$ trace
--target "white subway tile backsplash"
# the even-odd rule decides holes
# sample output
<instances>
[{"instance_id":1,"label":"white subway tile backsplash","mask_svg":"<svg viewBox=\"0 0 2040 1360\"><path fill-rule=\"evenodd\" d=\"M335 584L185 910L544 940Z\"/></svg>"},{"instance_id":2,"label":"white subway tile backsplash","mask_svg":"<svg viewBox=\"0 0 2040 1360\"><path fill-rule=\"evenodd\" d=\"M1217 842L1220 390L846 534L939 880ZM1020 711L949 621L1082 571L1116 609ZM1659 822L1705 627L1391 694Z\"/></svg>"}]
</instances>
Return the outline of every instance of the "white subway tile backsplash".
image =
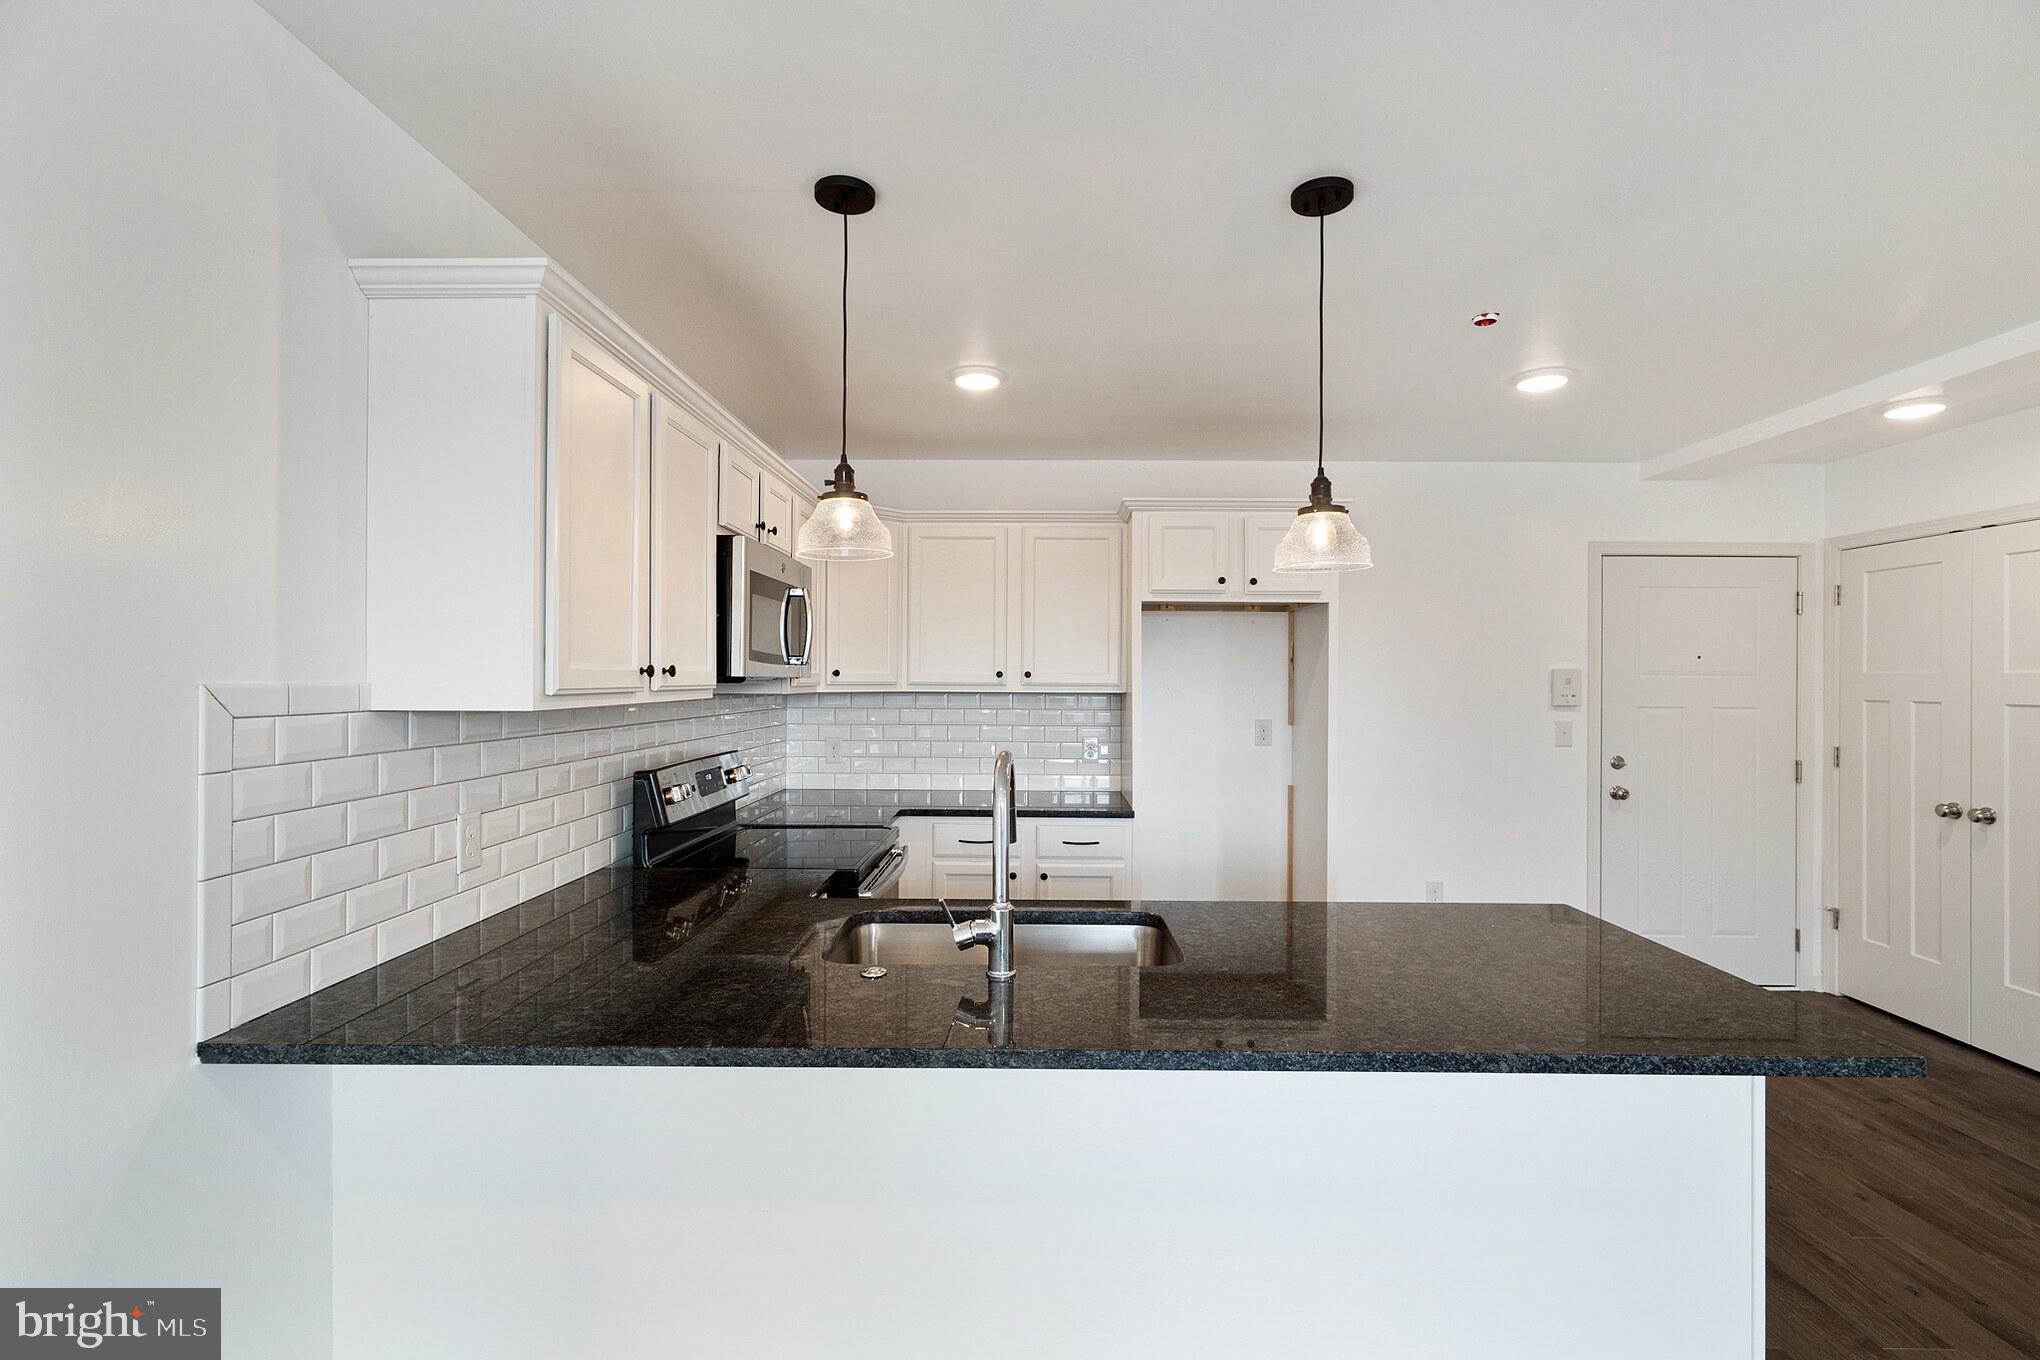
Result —
<instances>
[{"instance_id":1,"label":"white subway tile backsplash","mask_svg":"<svg viewBox=\"0 0 2040 1360\"><path fill-rule=\"evenodd\" d=\"M348 809L344 804L305 809L280 815L274 819L275 834L274 857L279 860L288 860L343 846L348 842Z\"/></svg>"},{"instance_id":2,"label":"white subway tile backsplash","mask_svg":"<svg viewBox=\"0 0 2040 1360\"><path fill-rule=\"evenodd\" d=\"M308 861L302 859L236 873L232 885L233 917L236 922L246 921L309 900L313 895Z\"/></svg>"},{"instance_id":3,"label":"white subway tile backsplash","mask_svg":"<svg viewBox=\"0 0 2040 1360\"><path fill-rule=\"evenodd\" d=\"M367 842L321 853L310 860L311 890L318 896L327 896L372 882L377 878L377 842Z\"/></svg>"},{"instance_id":4,"label":"white subway tile backsplash","mask_svg":"<svg viewBox=\"0 0 2040 1360\"><path fill-rule=\"evenodd\" d=\"M782 787L787 713L783 696L733 696L639 710L590 709L521 714L358 713L359 686L225 686L233 704L200 687L196 762L200 769L199 1014L202 1034L251 1018L628 855L629 774L647 766L735 747L747 753L756 797ZM479 870L458 872L456 818L466 810L484 813L486 847Z\"/></svg>"},{"instance_id":5,"label":"white subway tile backsplash","mask_svg":"<svg viewBox=\"0 0 2040 1360\"><path fill-rule=\"evenodd\" d=\"M233 817L247 818L295 810L310 805L310 766L305 764L235 770L233 774Z\"/></svg>"},{"instance_id":6,"label":"white subway tile backsplash","mask_svg":"<svg viewBox=\"0 0 2040 1360\"><path fill-rule=\"evenodd\" d=\"M332 713L275 719L275 760L280 763L331 759L348 755L345 714Z\"/></svg>"},{"instance_id":7,"label":"white subway tile backsplash","mask_svg":"<svg viewBox=\"0 0 2040 1360\"><path fill-rule=\"evenodd\" d=\"M409 728L408 715L404 713L365 712L348 714L350 752L357 755L402 750L409 745Z\"/></svg>"},{"instance_id":8,"label":"white subway tile backsplash","mask_svg":"<svg viewBox=\"0 0 2040 1360\"><path fill-rule=\"evenodd\" d=\"M1018 781L1025 790L1116 789L1124 782L1124 696L1116 694L1001 693L910 693L789 695L784 782L795 788L955 789L981 786L989 777L992 759L1002 747L1015 753Z\"/></svg>"}]
</instances>

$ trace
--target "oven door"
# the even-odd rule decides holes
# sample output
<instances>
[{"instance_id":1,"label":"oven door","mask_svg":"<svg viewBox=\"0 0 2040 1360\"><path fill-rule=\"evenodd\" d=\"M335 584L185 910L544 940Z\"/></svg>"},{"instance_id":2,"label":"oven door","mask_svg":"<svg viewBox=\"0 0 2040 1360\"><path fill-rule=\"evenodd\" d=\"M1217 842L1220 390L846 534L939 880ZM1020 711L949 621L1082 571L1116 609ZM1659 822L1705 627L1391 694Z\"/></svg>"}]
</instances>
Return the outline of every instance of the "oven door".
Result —
<instances>
[{"instance_id":1,"label":"oven door","mask_svg":"<svg viewBox=\"0 0 2040 1360\"><path fill-rule=\"evenodd\" d=\"M718 571L721 613L718 650L722 678L728 680L805 675L808 671L814 624L811 606L811 569L791 556L736 534L719 538Z\"/></svg>"}]
</instances>

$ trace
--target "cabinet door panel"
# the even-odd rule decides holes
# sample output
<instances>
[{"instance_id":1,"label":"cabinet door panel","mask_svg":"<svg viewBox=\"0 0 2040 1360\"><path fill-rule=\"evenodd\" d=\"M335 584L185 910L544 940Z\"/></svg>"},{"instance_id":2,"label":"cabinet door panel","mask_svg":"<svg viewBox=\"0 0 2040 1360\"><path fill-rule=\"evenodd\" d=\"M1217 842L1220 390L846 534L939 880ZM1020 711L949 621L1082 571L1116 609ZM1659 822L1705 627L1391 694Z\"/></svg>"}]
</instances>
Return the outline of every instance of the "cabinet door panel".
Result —
<instances>
[{"instance_id":1,"label":"cabinet door panel","mask_svg":"<svg viewBox=\"0 0 2040 1360\"><path fill-rule=\"evenodd\" d=\"M759 520L765 525L760 535L762 541L790 555L794 550L796 498L792 490L778 478L767 473L761 475L759 485Z\"/></svg>"},{"instance_id":2,"label":"cabinet door panel","mask_svg":"<svg viewBox=\"0 0 2040 1360\"><path fill-rule=\"evenodd\" d=\"M548 325L549 419L546 460L547 576L546 625L548 694L629 690L643 688L648 610L647 495L649 484L650 386L607 349L555 315Z\"/></svg>"},{"instance_id":3,"label":"cabinet door panel","mask_svg":"<svg viewBox=\"0 0 2040 1360\"><path fill-rule=\"evenodd\" d=\"M993 874L988 862L974 863L962 863L935 861L931 864L931 895L952 899L952 903L959 899L989 901L992 896Z\"/></svg>"},{"instance_id":4,"label":"cabinet door panel","mask_svg":"<svg viewBox=\"0 0 2040 1360\"><path fill-rule=\"evenodd\" d=\"M1118 525L1028 526L1020 529L1021 686L1026 687L1117 687L1123 683L1122 648L1125 606L1121 584L1122 532Z\"/></svg>"},{"instance_id":5,"label":"cabinet door panel","mask_svg":"<svg viewBox=\"0 0 2040 1360\"><path fill-rule=\"evenodd\" d=\"M826 599L823 621L826 684L852 686L890 686L899 683L901 647L900 557L865 561L830 561L824 567Z\"/></svg>"},{"instance_id":6,"label":"cabinet door panel","mask_svg":"<svg viewBox=\"0 0 2040 1360\"><path fill-rule=\"evenodd\" d=\"M686 409L655 391L652 402L651 505L651 662L656 670L651 685L657 690L711 687L715 682L715 564L717 444L713 431Z\"/></svg>"},{"instance_id":7,"label":"cabinet door panel","mask_svg":"<svg viewBox=\"0 0 2040 1360\"><path fill-rule=\"evenodd\" d=\"M761 473L750 457L724 443L720 450L719 471L718 519L724 529L756 538L762 537Z\"/></svg>"},{"instance_id":8,"label":"cabinet door panel","mask_svg":"<svg viewBox=\"0 0 2040 1360\"><path fill-rule=\"evenodd\" d=\"M1124 900L1130 893L1129 877L1123 864L1094 862L1057 863L1043 861L1035 865L1029 896L1041 900Z\"/></svg>"},{"instance_id":9,"label":"cabinet door panel","mask_svg":"<svg viewBox=\"0 0 2040 1360\"><path fill-rule=\"evenodd\" d=\"M1156 512L1146 516L1146 593L1163 598L1220 598L1239 595L1237 516L1225 513Z\"/></svg>"},{"instance_id":10,"label":"cabinet door panel","mask_svg":"<svg viewBox=\"0 0 2040 1360\"><path fill-rule=\"evenodd\" d=\"M1250 597L1300 601L1326 599L1328 585L1335 577L1328 573L1278 573L1273 568L1275 549L1294 521L1294 514L1278 512L1255 512L1242 515L1244 593Z\"/></svg>"},{"instance_id":11,"label":"cabinet door panel","mask_svg":"<svg viewBox=\"0 0 2040 1360\"><path fill-rule=\"evenodd\" d=\"M917 525L912 529L908 576L907 682L913 685L965 685L977 688L1002 688L1008 685L1006 658L1007 614L1007 531L1004 526L968 525Z\"/></svg>"}]
</instances>

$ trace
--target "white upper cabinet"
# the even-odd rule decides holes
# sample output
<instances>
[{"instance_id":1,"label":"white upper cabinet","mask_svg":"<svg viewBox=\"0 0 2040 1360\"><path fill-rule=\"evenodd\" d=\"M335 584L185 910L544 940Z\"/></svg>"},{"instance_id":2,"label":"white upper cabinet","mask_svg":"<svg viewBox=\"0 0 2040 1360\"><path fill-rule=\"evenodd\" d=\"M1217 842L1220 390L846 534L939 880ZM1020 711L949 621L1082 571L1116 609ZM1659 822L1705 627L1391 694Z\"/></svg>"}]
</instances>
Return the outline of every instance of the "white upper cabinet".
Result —
<instances>
[{"instance_id":1,"label":"white upper cabinet","mask_svg":"<svg viewBox=\"0 0 2040 1360\"><path fill-rule=\"evenodd\" d=\"M651 669L645 659L649 574L645 532L649 475L650 387L615 355L557 315L549 318L548 363L550 386L546 462L547 574L546 622L549 695L640 689Z\"/></svg>"},{"instance_id":2,"label":"white upper cabinet","mask_svg":"<svg viewBox=\"0 0 2040 1360\"><path fill-rule=\"evenodd\" d=\"M1122 587L1123 532L1117 524L1027 524L1018 528L1018 614L1020 622L1020 688L1119 688L1123 682L1123 641L1126 604Z\"/></svg>"},{"instance_id":3,"label":"white upper cabinet","mask_svg":"<svg viewBox=\"0 0 2040 1360\"><path fill-rule=\"evenodd\" d=\"M1217 602L1306 602L1330 600L1336 579L1326 573L1276 573L1273 568L1274 551L1294 519L1294 509L1181 510L1146 506L1168 506L1166 502L1130 502L1136 593L1138 601L1198 600Z\"/></svg>"},{"instance_id":4,"label":"white upper cabinet","mask_svg":"<svg viewBox=\"0 0 2040 1360\"><path fill-rule=\"evenodd\" d=\"M716 680L715 619L715 500L718 443L714 431L687 408L656 391L652 395L650 572L651 576L651 630L649 660L654 667L653 690L712 688Z\"/></svg>"},{"instance_id":5,"label":"white upper cabinet","mask_svg":"<svg viewBox=\"0 0 2040 1360\"><path fill-rule=\"evenodd\" d=\"M721 528L755 538L762 538L765 527L762 511L762 488L764 475L755 460L738 448L726 444L720 447L718 517Z\"/></svg>"},{"instance_id":6,"label":"white upper cabinet","mask_svg":"<svg viewBox=\"0 0 2040 1360\"><path fill-rule=\"evenodd\" d=\"M524 711L705 695L714 684L714 552L720 449L742 441L753 477L791 477L743 427L596 299L545 259L353 260L352 269L369 307L365 669L368 707L392 710Z\"/></svg>"},{"instance_id":7,"label":"white upper cabinet","mask_svg":"<svg viewBox=\"0 0 2040 1360\"><path fill-rule=\"evenodd\" d=\"M820 573L825 594L821 610L823 642L821 664L815 668L826 676L826 685L849 687L896 687L902 676L902 557L857 561L829 561ZM895 544L899 544L905 535L895 526Z\"/></svg>"},{"instance_id":8,"label":"white upper cabinet","mask_svg":"<svg viewBox=\"0 0 2040 1360\"><path fill-rule=\"evenodd\" d=\"M763 542L788 554L793 554L796 535L796 496L790 485L778 477L767 473L761 477L759 522L764 526L760 536Z\"/></svg>"},{"instance_id":9,"label":"white upper cabinet","mask_svg":"<svg viewBox=\"0 0 2040 1360\"><path fill-rule=\"evenodd\" d=\"M1240 516L1243 535L1243 591L1248 598L1296 601L1319 600L1325 598L1328 573L1277 573L1273 565L1276 548L1295 520L1295 512L1252 512Z\"/></svg>"},{"instance_id":10,"label":"white upper cabinet","mask_svg":"<svg viewBox=\"0 0 2040 1360\"><path fill-rule=\"evenodd\" d=\"M1238 594L1240 540L1239 517L1231 513L1159 512L1145 515L1145 566L1146 594L1158 598L1194 598L1215 599Z\"/></svg>"},{"instance_id":11,"label":"white upper cabinet","mask_svg":"<svg viewBox=\"0 0 2040 1360\"><path fill-rule=\"evenodd\" d=\"M907 684L917 687L953 686L978 689L1006 687L1008 663L1008 528L1002 524L914 524L908 535L911 544L907 572Z\"/></svg>"}]
</instances>

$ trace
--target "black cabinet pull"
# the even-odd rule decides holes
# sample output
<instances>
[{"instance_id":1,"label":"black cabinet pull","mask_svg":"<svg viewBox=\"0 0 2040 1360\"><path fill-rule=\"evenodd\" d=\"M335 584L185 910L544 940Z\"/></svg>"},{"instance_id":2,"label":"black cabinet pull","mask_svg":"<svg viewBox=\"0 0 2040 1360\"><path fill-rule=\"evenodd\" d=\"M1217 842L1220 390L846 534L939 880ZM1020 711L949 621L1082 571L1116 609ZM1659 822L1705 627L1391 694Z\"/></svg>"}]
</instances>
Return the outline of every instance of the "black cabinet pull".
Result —
<instances>
[{"instance_id":1,"label":"black cabinet pull","mask_svg":"<svg viewBox=\"0 0 2040 1360\"><path fill-rule=\"evenodd\" d=\"M647 664L639 669L639 673L648 678L652 677L655 673L654 665Z\"/></svg>"},{"instance_id":2,"label":"black cabinet pull","mask_svg":"<svg viewBox=\"0 0 2040 1360\"><path fill-rule=\"evenodd\" d=\"M1226 583L1227 578L1223 576L1217 577L1218 584L1222 585Z\"/></svg>"},{"instance_id":3,"label":"black cabinet pull","mask_svg":"<svg viewBox=\"0 0 2040 1360\"><path fill-rule=\"evenodd\" d=\"M1249 585L1258 585L1258 577L1249 577Z\"/></svg>"},{"instance_id":4,"label":"black cabinet pull","mask_svg":"<svg viewBox=\"0 0 2040 1360\"><path fill-rule=\"evenodd\" d=\"M999 670L995 672L995 678L1003 678L1004 674L1003 670Z\"/></svg>"},{"instance_id":5,"label":"black cabinet pull","mask_svg":"<svg viewBox=\"0 0 2040 1360\"><path fill-rule=\"evenodd\" d=\"M765 521L761 520L756 522L755 529L761 533L766 530L767 526Z\"/></svg>"},{"instance_id":6,"label":"black cabinet pull","mask_svg":"<svg viewBox=\"0 0 2040 1360\"><path fill-rule=\"evenodd\" d=\"M832 677L840 677L840 669L832 669L831 674Z\"/></svg>"},{"instance_id":7,"label":"black cabinet pull","mask_svg":"<svg viewBox=\"0 0 2040 1360\"><path fill-rule=\"evenodd\" d=\"M1017 879L1017 871L1009 871L1009 881Z\"/></svg>"},{"instance_id":8,"label":"black cabinet pull","mask_svg":"<svg viewBox=\"0 0 2040 1360\"><path fill-rule=\"evenodd\" d=\"M965 838L959 838L959 844L984 845L989 845L993 843L989 838L980 840Z\"/></svg>"},{"instance_id":9,"label":"black cabinet pull","mask_svg":"<svg viewBox=\"0 0 2040 1360\"><path fill-rule=\"evenodd\" d=\"M1077 841L1072 841L1065 839L1060 842L1066 846L1097 846L1101 843L1097 840Z\"/></svg>"},{"instance_id":10,"label":"black cabinet pull","mask_svg":"<svg viewBox=\"0 0 2040 1360\"><path fill-rule=\"evenodd\" d=\"M772 526L767 531L769 535L776 536L779 531L779 526Z\"/></svg>"},{"instance_id":11,"label":"black cabinet pull","mask_svg":"<svg viewBox=\"0 0 2040 1360\"><path fill-rule=\"evenodd\" d=\"M669 677L676 677L678 668L674 665L668 665L663 668L662 673Z\"/></svg>"},{"instance_id":12,"label":"black cabinet pull","mask_svg":"<svg viewBox=\"0 0 2040 1360\"><path fill-rule=\"evenodd\" d=\"M1049 876L1048 872L1042 871L1039 876L1042 881L1048 880Z\"/></svg>"},{"instance_id":13,"label":"black cabinet pull","mask_svg":"<svg viewBox=\"0 0 2040 1360\"><path fill-rule=\"evenodd\" d=\"M1031 670L1027 670L1023 672L1023 678L1031 678L1032 674Z\"/></svg>"}]
</instances>

